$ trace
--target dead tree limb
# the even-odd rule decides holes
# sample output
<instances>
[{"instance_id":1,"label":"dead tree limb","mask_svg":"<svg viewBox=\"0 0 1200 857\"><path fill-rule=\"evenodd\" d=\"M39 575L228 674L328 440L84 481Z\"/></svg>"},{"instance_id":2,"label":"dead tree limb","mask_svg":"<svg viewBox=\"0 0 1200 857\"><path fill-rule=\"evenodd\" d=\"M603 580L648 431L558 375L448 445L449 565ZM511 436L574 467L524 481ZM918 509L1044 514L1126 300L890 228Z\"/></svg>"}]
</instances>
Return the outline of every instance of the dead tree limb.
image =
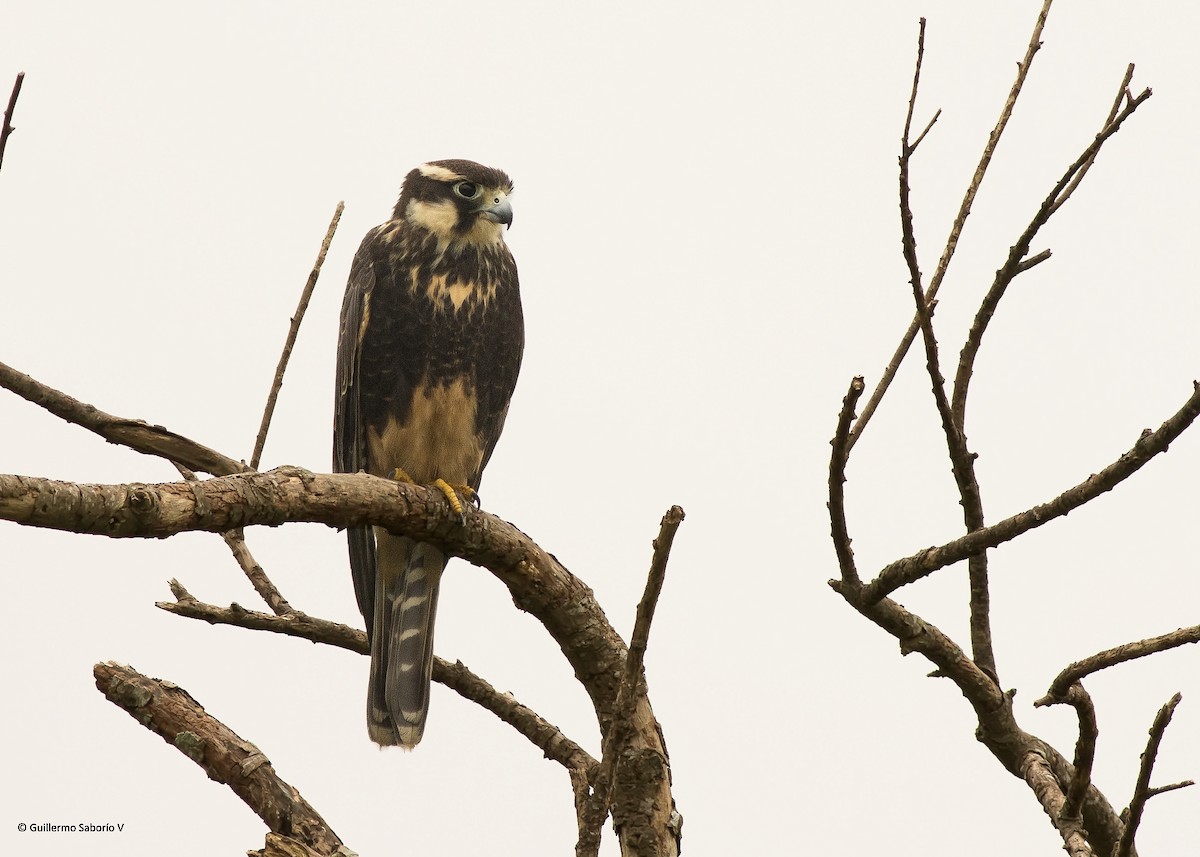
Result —
<instances>
[{"instance_id":1,"label":"dead tree limb","mask_svg":"<svg viewBox=\"0 0 1200 857\"><path fill-rule=\"evenodd\" d=\"M628 650L606 619L590 588L517 528L485 512L468 507L465 526L439 491L361 474L318 475L298 468L282 468L266 473L246 473L203 481L144 485L84 485L20 476L0 476L0 518L29 525L115 537L163 537L186 531L222 532L240 527L307 521L338 527L381 525L398 534L415 535L449 553L490 570L508 587L516 607L534 615L558 643L591 698L603 734L611 727ZM677 854L675 831L678 825L670 789L670 770L662 739L648 699L637 700L628 751L660 762L643 770L641 799L614 802L614 824L620 837L642 836L641 854Z\"/></svg>"},{"instance_id":2,"label":"dead tree limb","mask_svg":"<svg viewBox=\"0 0 1200 857\"><path fill-rule=\"evenodd\" d=\"M250 463L251 469L258 470L269 428L288 363L302 322L316 285L328 251L344 209L344 202L339 202L337 206L319 250L317 258L311 270L299 300L297 308L290 321L289 328L268 395L265 406Z\"/></svg>"},{"instance_id":3,"label":"dead tree limb","mask_svg":"<svg viewBox=\"0 0 1200 857\"><path fill-rule=\"evenodd\" d=\"M16 77L12 91L3 115L3 121L0 125L0 166L2 166L5 149L9 138L16 128L12 124L12 118L15 112L15 108L24 80L24 72L19 72Z\"/></svg>"},{"instance_id":4,"label":"dead tree limb","mask_svg":"<svg viewBox=\"0 0 1200 857\"><path fill-rule=\"evenodd\" d=\"M202 768L210 779L229 786L264 822L272 833L298 843L315 854L330 857L349 853L332 829L295 789L279 777L264 754L211 715L183 689L172 683L150 678L127 666L109 662L96 664L94 670L97 688L112 702L123 709L144 726L157 734Z\"/></svg>"},{"instance_id":5,"label":"dead tree limb","mask_svg":"<svg viewBox=\"0 0 1200 857\"><path fill-rule=\"evenodd\" d=\"M538 747L548 759L558 762L570 771L577 768L593 778L598 762L579 745L535 712L508 694L496 690L491 684L458 661L453 663L434 657L433 679L494 714ZM155 603L157 607L175 615L207 622L281 634L340 648L362 655L370 655L365 633L349 626L310 616L298 611L275 615L249 610L235 603L225 607L199 602L176 581L171 581L171 588L176 600Z\"/></svg>"}]
</instances>

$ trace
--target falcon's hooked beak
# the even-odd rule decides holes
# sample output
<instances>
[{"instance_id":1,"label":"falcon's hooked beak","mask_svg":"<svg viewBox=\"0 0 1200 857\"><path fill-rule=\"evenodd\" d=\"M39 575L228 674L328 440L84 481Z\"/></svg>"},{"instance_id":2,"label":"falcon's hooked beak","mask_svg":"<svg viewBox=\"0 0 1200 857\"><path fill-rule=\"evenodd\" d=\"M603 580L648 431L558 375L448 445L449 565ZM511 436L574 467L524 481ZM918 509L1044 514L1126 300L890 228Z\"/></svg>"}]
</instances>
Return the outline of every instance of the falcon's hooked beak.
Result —
<instances>
[{"instance_id":1,"label":"falcon's hooked beak","mask_svg":"<svg viewBox=\"0 0 1200 857\"><path fill-rule=\"evenodd\" d=\"M493 222L501 223L507 226L511 227L513 219L513 210L507 198L504 198L492 206L481 209L480 212L481 216Z\"/></svg>"}]
</instances>

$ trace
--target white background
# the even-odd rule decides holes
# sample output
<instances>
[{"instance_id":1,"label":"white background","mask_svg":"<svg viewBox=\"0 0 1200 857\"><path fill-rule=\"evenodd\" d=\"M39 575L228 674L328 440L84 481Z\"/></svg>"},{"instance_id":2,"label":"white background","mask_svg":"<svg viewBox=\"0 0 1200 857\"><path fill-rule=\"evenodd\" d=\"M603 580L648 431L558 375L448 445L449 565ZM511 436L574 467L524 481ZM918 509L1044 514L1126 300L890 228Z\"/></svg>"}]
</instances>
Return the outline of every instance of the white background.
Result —
<instances>
[{"instance_id":1,"label":"white background","mask_svg":"<svg viewBox=\"0 0 1200 857\"><path fill-rule=\"evenodd\" d=\"M336 317L350 258L364 232L389 214L404 173L424 160L462 156L507 169L517 185L511 245L519 262L529 335L524 367L505 433L483 485L484 507L525 530L590 584L621 634L629 633L661 513L674 502L686 509L646 660L653 702L668 737L686 854L1056 855L1061 844L1031 794L974 741L971 711L955 688L854 613L825 584L836 572L825 505L828 440L851 375L875 381L913 313L896 218L896 161L920 14L930 19L919 123L945 110L914 163L914 202L923 268L928 276L1022 55L1040 3L880 2L690 4L397 3L7 4L0 14L0 91L28 73L0 178L0 359L106 411L162 424L235 457L248 457L287 323L337 200L348 205L287 376L263 464L329 469ZM0 852L32 854L236 854L262 844L264 826L232 794L96 693L90 667L111 658L179 684L268 758L361 854L572 854L575 826L566 774L492 716L435 686L429 730L415 753L379 752L364 733L366 658L302 641L175 618L153 608L175 576L203 600L262 608L217 536L122 542L0 525L5 755L0 811ZM1200 372L1195 274L1200 96L1193 3L1061 2L942 292L936 320L948 373L989 277L1055 180L1097 132L1129 60L1156 94L1105 149L1087 182L1035 243L1055 257L1017 280L984 341L967 418L989 522L1048 499L1106 465L1180 406ZM1030 707L1064 664L1100 649L1200 621L1195 536L1200 437L1195 429L1114 493L992 554L997 660L1023 726L1072 754L1073 712ZM921 361L911 358L851 461L847 490L853 543L863 573L961 532L960 511ZM594 752L599 740L587 700L553 642L488 573L455 561L443 588L437 649L513 693ZM1190 647L1091 678L1101 731L1095 781L1119 807L1127 803L1152 715L1178 689L1186 695L1164 744L1155 782L1200 776L1200 670ZM91 482L175 481L170 464L115 447L0 392L0 471ZM250 548L296 608L359 626L341 534L314 524L250 531ZM1181 791L1151 801L1140 839L1142 854L1183 853L1200 838L1199 792ZM965 644L966 568L959 565L898 594L901 601ZM125 823L123 834L18 834L19 823Z\"/></svg>"}]
</instances>

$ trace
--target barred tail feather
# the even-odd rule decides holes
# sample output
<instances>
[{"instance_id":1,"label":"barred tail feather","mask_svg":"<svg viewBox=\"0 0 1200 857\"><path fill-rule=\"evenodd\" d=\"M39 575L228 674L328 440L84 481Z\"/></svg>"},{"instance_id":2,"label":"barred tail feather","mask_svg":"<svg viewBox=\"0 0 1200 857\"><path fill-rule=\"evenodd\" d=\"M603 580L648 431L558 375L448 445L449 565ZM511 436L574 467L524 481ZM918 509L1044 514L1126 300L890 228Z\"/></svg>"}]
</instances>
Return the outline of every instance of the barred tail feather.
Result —
<instances>
[{"instance_id":1,"label":"barred tail feather","mask_svg":"<svg viewBox=\"0 0 1200 857\"><path fill-rule=\"evenodd\" d=\"M447 561L445 554L431 545L376 529L376 584L368 704L368 727L371 739L382 746L397 745L409 750L421 740L429 704L435 613L441 575Z\"/></svg>"}]
</instances>

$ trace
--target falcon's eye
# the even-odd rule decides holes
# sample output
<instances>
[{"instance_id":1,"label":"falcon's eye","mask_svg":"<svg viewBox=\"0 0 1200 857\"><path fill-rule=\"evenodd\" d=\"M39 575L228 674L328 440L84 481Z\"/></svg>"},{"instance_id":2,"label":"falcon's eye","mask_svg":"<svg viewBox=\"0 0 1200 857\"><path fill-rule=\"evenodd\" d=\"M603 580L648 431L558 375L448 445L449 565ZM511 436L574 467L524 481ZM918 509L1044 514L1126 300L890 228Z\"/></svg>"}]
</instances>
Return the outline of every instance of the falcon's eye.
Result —
<instances>
[{"instance_id":1,"label":"falcon's eye","mask_svg":"<svg viewBox=\"0 0 1200 857\"><path fill-rule=\"evenodd\" d=\"M454 190L456 194L465 199L473 199L479 196L480 188L474 183L467 181L461 181L454 185Z\"/></svg>"}]
</instances>

